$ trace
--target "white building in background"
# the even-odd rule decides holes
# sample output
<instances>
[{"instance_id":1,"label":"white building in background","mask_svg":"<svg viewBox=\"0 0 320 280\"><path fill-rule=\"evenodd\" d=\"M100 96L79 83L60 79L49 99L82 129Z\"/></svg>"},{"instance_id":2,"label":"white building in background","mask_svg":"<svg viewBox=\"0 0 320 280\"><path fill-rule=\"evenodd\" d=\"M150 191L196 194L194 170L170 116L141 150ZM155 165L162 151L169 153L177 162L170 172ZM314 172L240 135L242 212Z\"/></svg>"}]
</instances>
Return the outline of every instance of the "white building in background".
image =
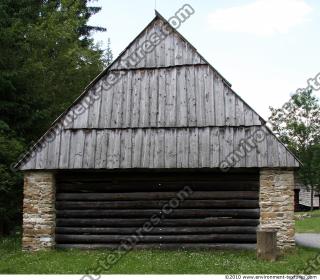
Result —
<instances>
[{"instance_id":1,"label":"white building in background","mask_svg":"<svg viewBox=\"0 0 320 280\"><path fill-rule=\"evenodd\" d=\"M305 210L310 209L311 205L311 192L310 188L308 188L302 183L297 179L296 178L295 189L295 210ZM314 208L319 208L319 193L316 191L314 191L313 198L313 204Z\"/></svg>"}]
</instances>

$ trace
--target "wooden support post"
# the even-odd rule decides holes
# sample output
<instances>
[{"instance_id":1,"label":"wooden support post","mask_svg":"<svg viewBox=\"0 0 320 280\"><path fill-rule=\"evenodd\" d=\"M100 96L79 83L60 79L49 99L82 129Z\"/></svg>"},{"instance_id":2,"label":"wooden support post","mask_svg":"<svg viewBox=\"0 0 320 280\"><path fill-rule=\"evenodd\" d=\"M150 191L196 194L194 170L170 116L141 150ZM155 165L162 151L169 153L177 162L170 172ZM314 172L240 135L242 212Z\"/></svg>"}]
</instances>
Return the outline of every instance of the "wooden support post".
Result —
<instances>
[{"instance_id":1,"label":"wooden support post","mask_svg":"<svg viewBox=\"0 0 320 280\"><path fill-rule=\"evenodd\" d=\"M260 259L270 261L275 261L277 257L277 244L276 233L277 233L275 229L260 229L258 230L257 231L257 257Z\"/></svg>"}]
</instances>

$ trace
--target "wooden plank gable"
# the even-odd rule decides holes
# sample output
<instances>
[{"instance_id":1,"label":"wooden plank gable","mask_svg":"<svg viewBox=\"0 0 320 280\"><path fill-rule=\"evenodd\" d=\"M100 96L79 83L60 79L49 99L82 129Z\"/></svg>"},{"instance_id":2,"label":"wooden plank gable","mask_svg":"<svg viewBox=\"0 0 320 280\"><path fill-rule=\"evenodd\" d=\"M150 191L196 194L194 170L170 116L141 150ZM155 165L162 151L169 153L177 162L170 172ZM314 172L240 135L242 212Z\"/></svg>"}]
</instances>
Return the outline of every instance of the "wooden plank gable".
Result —
<instances>
[{"instance_id":1,"label":"wooden plank gable","mask_svg":"<svg viewBox=\"0 0 320 280\"><path fill-rule=\"evenodd\" d=\"M95 128L108 128L181 127L231 126L243 126L262 125L261 118L233 92L229 88L223 81L209 66L205 65L191 65L174 68L148 69L139 69L127 71L122 71L121 77L116 85L108 90L104 83L106 79L101 80L102 88L101 99L96 101L83 115L75 116L72 127L76 129ZM75 110L78 105L74 105Z\"/></svg>"},{"instance_id":2,"label":"wooden plank gable","mask_svg":"<svg viewBox=\"0 0 320 280\"><path fill-rule=\"evenodd\" d=\"M56 145L55 140L37 154L36 163L36 169L104 169L127 168L222 168L227 161L229 167L299 167L298 163L284 146L274 139L273 135L266 130L263 139L249 148L252 143L250 139L259 128L253 127L237 127L221 128L215 127L195 128L143 129L115 129L91 130L84 133L83 130L67 130L69 133L63 133L56 141L66 143L70 141L70 149L64 149L58 156L53 156L61 165L55 165L49 160L51 147ZM65 161L65 157L70 152L67 165Z\"/></svg>"},{"instance_id":3,"label":"wooden plank gable","mask_svg":"<svg viewBox=\"0 0 320 280\"><path fill-rule=\"evenodd\" d=\"M265 126L265 121L231 89L231 85L200 55L194 47L175 30L162 38L151 51L141 54L141 47L156 36L161 37L161 28L169 25L158 13L155 18L121 54L117 59L90 84L82 95L55 121L50 129L58 132L56 137L47 142L48 132L36 143L37 151L23 158L17 165L21 170L38 169L104 169L127 168L219 168L223 162L229 162L233 159L232 167L299 167L299 162L287 149ZM257 129L264 130L264 139L256 144L250 151L245 143Z\"/></svg>"},{"instance_id":4,"label":"wooden plank gable","mask_svg":"<svg viewBox=\"0 0 320 280\"><path fill-rule=\"evenodd\" d=\"M165 22L161 18L156 18L130 45L122 54L115 64L112 65L111 70L128 69L154 68L175 66L180 65L186 65L207 64L192 45L186 41ZM173 30L168 34L167 30Z\"/></svg>"}]
</instances>

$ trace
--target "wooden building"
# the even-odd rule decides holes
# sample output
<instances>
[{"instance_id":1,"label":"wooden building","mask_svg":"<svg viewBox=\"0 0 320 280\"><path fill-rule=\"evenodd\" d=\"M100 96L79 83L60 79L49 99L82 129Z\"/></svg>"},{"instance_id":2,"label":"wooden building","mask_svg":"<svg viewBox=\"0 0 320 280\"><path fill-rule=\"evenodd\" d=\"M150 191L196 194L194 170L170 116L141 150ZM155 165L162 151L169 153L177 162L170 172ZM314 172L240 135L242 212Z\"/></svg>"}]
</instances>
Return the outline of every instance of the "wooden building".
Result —
<instances>
[{"instance_id":1,"label":"wooden building","mask_svg":"<svg viewBox=\"0 0 320 280\"><path fill-rule=\"evenodd\" d=\"M18 162L17 167L25 172L23 230L23 248L33 250L50 247L67 248L115 248L139 231L140 235L135 247L190 248L250 247L256 244L256 228L276 228L278 232L278 248L294 246L293 205L294 170L299 167L299 162L266 126L266 122L239 96L233 91L229 82L199 54L195 48L157 13L155 17L145 29L136 37L114 62L91 83L80 96L52 125L48 131L28 154Z\"/></svg>"}]
</instances>

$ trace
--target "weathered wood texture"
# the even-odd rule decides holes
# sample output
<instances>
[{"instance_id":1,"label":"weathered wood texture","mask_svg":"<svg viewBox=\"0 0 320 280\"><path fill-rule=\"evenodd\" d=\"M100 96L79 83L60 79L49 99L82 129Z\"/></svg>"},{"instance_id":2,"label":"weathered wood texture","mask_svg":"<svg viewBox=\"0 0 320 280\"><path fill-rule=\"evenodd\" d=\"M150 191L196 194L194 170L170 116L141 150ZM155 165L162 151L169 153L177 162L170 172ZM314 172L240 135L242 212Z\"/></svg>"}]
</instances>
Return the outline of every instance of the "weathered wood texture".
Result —
<instances>
[{"instance_id":1,"label":"weathered wood texture","mask_svg":"<svg viewBox=\"0 0 320 280\"><path fill-rule=\"evenodd\" d=\"M175 174L161 173L143 176L131 173L124 174L98 173L85 173L81 175L67 172L57 174L56 229L56 239L57 247L74 247L85 248L89 245L96 247L114 246L140 232L139 244L152 247L157 244L165 247L176 246L181 248L186 244L209 244L208 248L220 244L223 248L225 244L238 246L256 243L256 228L259 223L258 186L258 173L224 174L218 173ZM192 190L188 195L184 195L182 200L178 193L186 186ZM180 200L180 205L172 207L170 203L171 199ZM220 191L224 182L227 186L225 192ZM152 226L147 229L143 228L147 224ZM174 211L166 211L170 208Z\"/></svg>"},{"instance_id":2,"label":"weathered wood texture","mask_svg":"<svg viewBox=\"0 0 320 280\"><path fill-rule=\"evenodd\" d=\"M225 128L213 127L200 128L136 129L118 129L64 130L61 135L38 152L35 157L26 164L23 169L102 169L137 168L219 168L224 160L232 167L294 167L299 166L298 162L275 137L266 130L264 138L260 142L256 142L253 149L248 149L247 141L260 127L252 127L229 127Z\"/></svg>"},{"instance_id":3,"label":"weathered wood texture","mask_svg":"<svg viewBox=\"0 0 320 280\"><path fill-rule=\"evenodd\" d=\"M147 244L139 244L135 245L134 249L151 249L149 248L158 249L164 249L168 250L173 249L213 249L218 250L216 249L223 250L227 249L246 250L252 250L256 248L256 244L248 244L242 243L244 244L226 243L163 243L151 243ZM119 244L107 244L103 243L97 244L72 244L57 244L56 247L63 249L84 249L88 250L105 249L115 249L119 248Z\"/></svg>"},{"instance_id":4,"label":"weathered wood texture","mask_svg":"<svg viewBox=\"0 0 320 280\"><path fill-rule=\"evenodd\" d=\"M266 128L264 122L255 111L246 104L231 88L228 82L210 65L198 53L195 48L176 31L172 32L157 45L153 51L146 53L138 63L134 64L125 63L129 57L134 60L135 51L155 32L160 32L161 25L166 25L165 20L157 16L148 26L129 46L110 67L99 76L76 102L54 123L53 127L58 133L53 141L47 141L45 136L39 142L43 148L39 148L35 156L19 162L21 170L36 169L79 169L150 168L188 168L219 167L222 162L236 154L237 159L232 166L237 167L299 167L299 162ZM239 144L247 140L258 129L263 129L265 138L250 152L246 151L243 146L239 151ZM88 96L94 96L93 103L88 105Z\"/></svg>"},{"instance_id":5,"label":"weathered wood texture","mask_svg":"<svg viewBox=\"0 0 320 280\"><path fill-rule=\"evenodd\" d=\"M277 257L277 236L276 238L277 233L276 230L260 230L260 228L257 232L257 257L264 260L271 261L276 261Z\"/></svg>"},{"instance_id":6,"label":"weathered wood texture","mask_svg":"<svg viewBox=\"0 0 320 280\"><path fill-rule=\"evenodd\" d=\"M230 90L219 75L212 70L209 65L186 65L182 67L138 69L127 71L113 71L112 74L121 76L115 86L108 88L108 76L101 79L101 88L94 89L101 92L102 98L98 99L92 107L97 107L76 117L71 125L72 128L124 128L147 127L194 127L217 126L244 126L261 125L262 123L258 115ZM77 106L73 106L73 110L77 110Z\"/></svg>"},{"instance_id":7,"label":"weathered wood texture","mask_svg":"<svg viewBox=\"0 0 320 280\"><path fill-rule=\"evenodd\" d=\"M111 66L111 70L118 69L128 69L152 67L168 67L177 65L194 64L206 64L206 62L192 45L184 39L165 22L161 19L157 19L155 18L147 27L128 47L121 55L119 59ZM160 44L155 44L153 51L145 52L142 47L144 42L149 41L155 36L159 37ZM172 32L168 35L167 28L174 32Z\"/></svg>"}]
</instances>

